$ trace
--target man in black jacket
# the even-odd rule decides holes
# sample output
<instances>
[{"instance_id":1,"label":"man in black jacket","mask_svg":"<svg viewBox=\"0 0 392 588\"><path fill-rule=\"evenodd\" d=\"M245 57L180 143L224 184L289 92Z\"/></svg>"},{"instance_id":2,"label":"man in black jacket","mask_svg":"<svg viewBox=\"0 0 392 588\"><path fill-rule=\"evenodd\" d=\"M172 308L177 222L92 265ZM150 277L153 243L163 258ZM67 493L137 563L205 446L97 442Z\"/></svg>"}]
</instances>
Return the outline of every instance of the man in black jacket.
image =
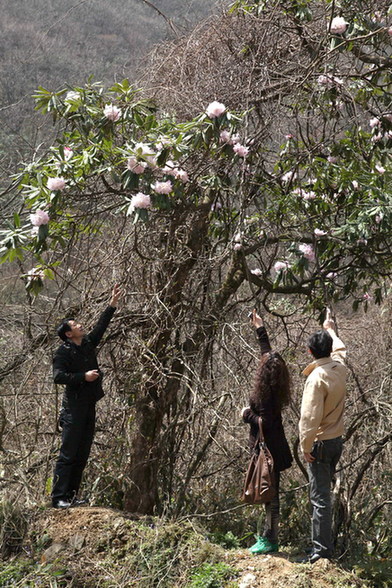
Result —
<instances>
[{"instance_id":1,"label":"man in black jacket","mask_svg":"<svg viewBox=\"0 0 392 588\"><path fill-rule=\"evenodd\" d=\"M56 384L62 384L66 385L60 416L60 424L62 428L62 443L59 457L56 464L53 478L52 497L52 503L54 508L67 508L71 506L80 505L86 501L77 501L77 495L81 481L83 472L89 456L95 429L95 405L104 395L102 387L102 374L99 368L96 353L96 349L115 311L121 292L117 283L113 289L111 299L108 306L101 315L94 329L86 335L83 326L73 319L65 319L58 328L57 333L64 342L57 350L54 356L53 365L54 380Z\"/></svg>"}]
</instances>

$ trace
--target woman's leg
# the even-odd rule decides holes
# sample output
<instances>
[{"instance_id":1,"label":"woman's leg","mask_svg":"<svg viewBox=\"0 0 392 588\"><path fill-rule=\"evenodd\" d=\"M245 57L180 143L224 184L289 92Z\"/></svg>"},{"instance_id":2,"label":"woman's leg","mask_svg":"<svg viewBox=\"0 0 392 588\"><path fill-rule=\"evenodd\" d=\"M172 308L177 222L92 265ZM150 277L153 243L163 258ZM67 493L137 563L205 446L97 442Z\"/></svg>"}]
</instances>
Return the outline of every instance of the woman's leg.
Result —
<instances>
[{"instance_id":1,"label":"woman's leg","mask_svg":"<svg viewBox=\"0 0 392 588\"><path fill-rule=\"evenodd\" d=\"M279 490L280 482L280 474L279 470L274 472L275 480L275 484L276 492L275 496L271 501L265 505L265 513L266 513L264 526L264 530L262 535L272 543L277 544L278 542L278 531L280 515Z\"/></svg>"}]
</instances>

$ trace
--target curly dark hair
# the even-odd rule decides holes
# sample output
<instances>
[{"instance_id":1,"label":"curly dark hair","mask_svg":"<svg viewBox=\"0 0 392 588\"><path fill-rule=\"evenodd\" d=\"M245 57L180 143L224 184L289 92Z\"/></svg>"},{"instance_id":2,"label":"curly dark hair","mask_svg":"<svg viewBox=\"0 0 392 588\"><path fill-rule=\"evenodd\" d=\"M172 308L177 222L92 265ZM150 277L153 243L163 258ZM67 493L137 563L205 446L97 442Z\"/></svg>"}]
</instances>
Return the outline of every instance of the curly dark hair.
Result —
<instances>
[{"instance_id":1,"label":"curly dark hair","mask_svg":"<svg viewBox=\"0 0 392 588\"><path fill-rule=\"evenodd\" d=\"M289 404L291 399L291 384L289 371L285 362L279 353L275 352L269 352L262 355L257 368L254 387L250 397L250 408L257 414L261 412L262 406L265 401L271 398L278 411Z\"/></svg>"}]
</instances>

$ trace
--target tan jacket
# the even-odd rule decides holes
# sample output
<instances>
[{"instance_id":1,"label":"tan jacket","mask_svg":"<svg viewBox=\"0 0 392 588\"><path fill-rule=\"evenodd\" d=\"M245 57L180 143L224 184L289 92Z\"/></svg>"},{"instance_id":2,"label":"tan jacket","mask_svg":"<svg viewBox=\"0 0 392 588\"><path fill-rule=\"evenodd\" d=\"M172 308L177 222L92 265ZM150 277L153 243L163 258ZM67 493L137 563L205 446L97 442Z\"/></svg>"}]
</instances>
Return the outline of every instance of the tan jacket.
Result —
<instances>
[{"instance_id":1,"label":"tan jacket","mask_svg":"<svg viewBox=\"0 0 392 588\"><path fill-rule=\"evenodd\" d=\"M344 344L332 329L327 329L333 340L333 350L330 356L318 359L309 364L302 373L308 377L306 381L302 401L300 424L299 422L300 445L303 453L310 453L314 441L332 439L340 436L344 433L343 415L346 392L346 377L347 369L344 363L346 355L346 349Z\"/></svg>"}]
</instances>

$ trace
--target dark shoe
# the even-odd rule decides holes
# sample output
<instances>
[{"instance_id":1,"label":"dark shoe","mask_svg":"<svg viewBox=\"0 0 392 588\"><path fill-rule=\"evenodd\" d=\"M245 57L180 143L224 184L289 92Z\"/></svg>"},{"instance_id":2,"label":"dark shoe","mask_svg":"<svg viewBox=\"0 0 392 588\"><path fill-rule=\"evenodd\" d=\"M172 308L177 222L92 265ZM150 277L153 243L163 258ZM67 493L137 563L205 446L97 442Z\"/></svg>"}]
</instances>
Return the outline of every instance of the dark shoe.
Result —
<instances>
[{"instance_id":1,"label":"dark shoe","mask_svg":"<svg viewBox=\"0 0 392 588\"><path fill-rule=\"evenodd\" d=\"M70 502L66 500L61 500L61 499L54 502L53 503L53 508L60 509L67 509L71 507L71 502Z\"/></svg>"},{"instance_id":2,"label":"dark shoe","mask_svg":"<svg viewBox=\"0 0 392 588\"><path fill-rule=\"evenodd\" d=\"M329 559L329 558L324 557L318 553L314 553L304 558L299 559L296 563L307 564L313 564L320 560L321 559Z\"/></svg>"},{"instance_id":3,"label":"dark shoe","mask_svg":"<svg viewBox=\"0 0 392 588\"><path fill-rule=\"evenodd\" d=\"M71 503L71 507L80 507L87 506L89 505L89 501L87 498L83 499L78 499L74 498Z\"/></svg>"}]
</instances>

